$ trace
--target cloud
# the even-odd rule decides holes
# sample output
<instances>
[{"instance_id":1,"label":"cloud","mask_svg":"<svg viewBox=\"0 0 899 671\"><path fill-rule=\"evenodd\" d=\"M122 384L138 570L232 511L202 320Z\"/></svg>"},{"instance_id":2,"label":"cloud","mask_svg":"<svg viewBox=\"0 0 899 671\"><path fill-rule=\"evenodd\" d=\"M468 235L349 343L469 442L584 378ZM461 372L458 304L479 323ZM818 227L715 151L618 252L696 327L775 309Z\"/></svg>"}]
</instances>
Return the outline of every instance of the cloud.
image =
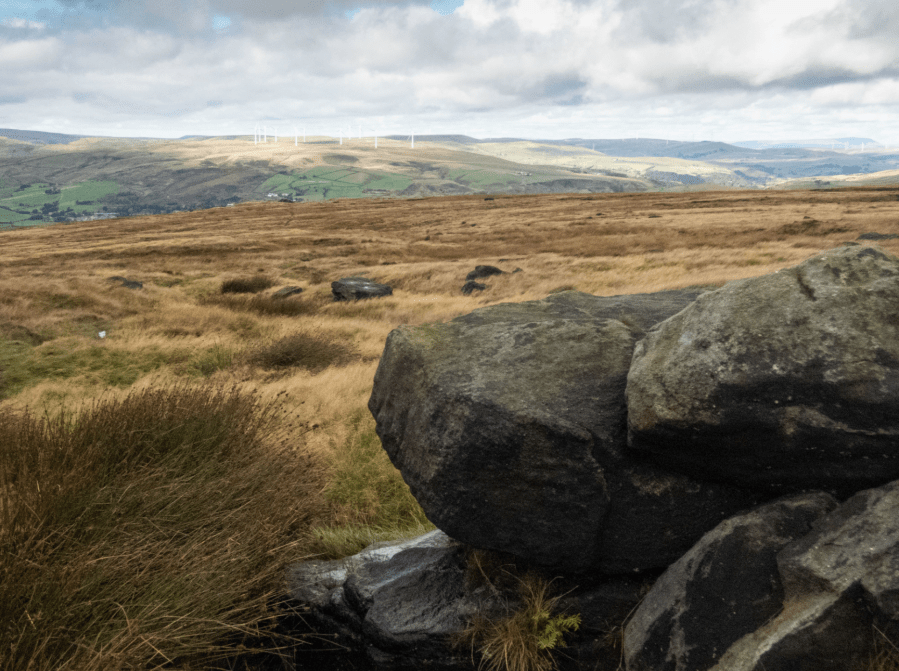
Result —
<instances>
[{"instance_id":1,"label":"cloud","mask_svg":"<svg viewBox=\"0 0 899 671\"><path fill-rule=\"evenodd\" d=\"M10 28L19 29L42 30L46 28L46 24L41 22L29 20L17 17L8 17L0 21L0 25Z\"/></svg>"},{"instance_id":2,"label":"cloud","mask_svg":"<svg viewBox=\"0 0 899 671\"><path fill-rule=\"evenodd\" d=\"M335 125L347 119L369 118L406 128L413 119L462 132L477 127L563 128L589 124L598 129L644 127L681 128L700 123L711 129L731 118L766 128L765 114L788 123L788 110L823 119L829 109L846 109L854 97L867 101L877 118L896 119L889 106L899 104L899 10L893 1L789 3L774 0L467 0L450 13L439 13L430 0L303 2L284 0L56 0L58 10L20 20L47 24L44 30L7 19L0 25L0 126L24 110L56 105L52 120L60 120L59 110L103 126L133 123L161 129L178 119L175 137L265 118Z\"/></svg>"}]
</instances>

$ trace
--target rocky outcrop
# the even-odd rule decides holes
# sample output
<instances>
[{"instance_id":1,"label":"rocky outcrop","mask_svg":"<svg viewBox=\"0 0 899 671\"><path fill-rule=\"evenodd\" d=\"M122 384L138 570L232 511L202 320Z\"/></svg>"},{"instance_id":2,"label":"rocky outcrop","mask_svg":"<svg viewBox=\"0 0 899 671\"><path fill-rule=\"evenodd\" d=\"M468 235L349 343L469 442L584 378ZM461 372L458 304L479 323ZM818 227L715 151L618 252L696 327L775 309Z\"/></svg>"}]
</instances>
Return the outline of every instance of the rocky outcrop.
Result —
<instances>
[{"instance_id":1,"label":"rocky outcrop","mask_svg":"<svg viewBox=\"0 0 899 671\"><path fill-rule=\"evenodd\" d=\"M649 333L635 350L626 389L630 448L657 463L694 477L766 487L777 493L819 488L843 495L899 478L899 276L899 260L871 247L849 246L823 253L797 266L770 275L734 282L698 298L693 304Z\"/></svg>"},{"instance_id":2,"label":"rocky outcrop","mask_svg":"<svg viewBox=\"0 0 899 671\"><path fill-rule=\"evenodd\" d=\"M560 590L559 613L581 613L583 626L559 660L564 671L618 668L611 642L644 585L655 581L624 630L624 657L628 671L834 671L868 663L876 635L899 640L899 258L853 243L772 275L730 283L723 288L604 298L566 291L539 301L486 307L443 324L397 328L387 339L369 402L381 443L440 532L396 546L379 546L342 562L306 563L292 570L290 583L295 602L309 605L316 621L362 655L368 668L476 668L478 661L446 646L475 611L503 618L517 607L515 600L470 579L471 547L499 554L520 569L541 571Z\"/></svg>"},{"instance_id":3,"label":"rocky outcrop","mask_svg":"<svg viewBox=\"0 0 899 671\"><path fill-rule=\"evenodd\" d=\"M369 407L376 419L381 443L431 520L452 537L476 547L506 552L541 566L576 572L591 570L618 573L667 566L724 517L754 502L752 493L738 487L702 483L630 460L626 454L624 386L636 338L653 318L662 319L686 305L699 292L669 293L656 300L642 295L630 306L625 297L604 298L566 291L543 300L483 308L445 324L399 328L390 334L375 378ZM613 313L629 321L606 318Z\"/></svg>"},{"instance_id":4,"label":"rocky outcrop","mask_svg":"<svg viewBox=\"0 0 899 671\"><path fill-rule=\"evenodd\" d=\"M364 277L346 277L332 283L332 294L335 302L342 301L351 301L392 295L392 289L389 285L378 283Z\"/></svg>"}]
</instances>

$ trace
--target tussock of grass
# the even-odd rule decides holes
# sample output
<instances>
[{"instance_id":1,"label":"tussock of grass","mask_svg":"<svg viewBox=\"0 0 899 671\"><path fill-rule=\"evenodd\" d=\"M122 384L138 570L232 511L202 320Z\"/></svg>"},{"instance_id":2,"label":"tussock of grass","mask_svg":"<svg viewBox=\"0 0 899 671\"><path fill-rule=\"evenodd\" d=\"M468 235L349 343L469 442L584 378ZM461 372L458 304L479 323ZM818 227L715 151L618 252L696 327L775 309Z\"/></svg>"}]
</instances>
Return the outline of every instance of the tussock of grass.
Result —
<instances>
[{"instance_id":1,"label":"tussock of grass","mask_svg":"<svg viewBox=\"0 0 899 671\"><path fill-rule=\"evenodd\" d=\"M321 333L304 331L280 339L250 351L245 357L248 363L267 369L280 369L299 367L315 373L330 366L344 364L356 356L356 349L352 342L338 342Z\"/></svg>"},{"instance_id":2,"label":"tussock of grass","mask_svg":"<svg viewBox=\"0 0 899 671\"><path fill-rule=\"evenodd\" d=\"M233 293L257 293L273 287L275 283L273 279L264 275L256 275L249 278L237 278L224 281L220 288L220 293L224 294Z\"/></svg>"},{"instance_id":3,"label":"tussock of grass","mask_svg":"<svg viewBox=\"0 0 899 671\"><path fill-rule=\"evenodd\" d=\"M256 295L249 297L241 295L226 294L206 296L201 301L202 305L220 305L230 310L237 311L249 312L264 316L288 316L293 317L314 314L319 310L320 303L308 298L290 297L285 299L264 295Z\"/></svg>"},{"instance_id":4,"label":"tussock of grass","mask_svg":"<svg viewBox=\"0 0 899 671\"><path fill-rule=\"evenodd\" d=\"M479 656L478 668L490 671L551 671L559 667L553 651L566 645L564 639L565 635L578 629L580 624L580 614L568 614L557 612L561 596L552 594L552 583L538 573L529 571L520 576L512 567L497 567L481 552L472 552L469 558L469 568L480 575L480 579L493 588L494 596L505 601L505 614L477 614L456 637L456 645L470 648L473 656Z\"/></svg>"},{"instance_id":5,"label":"tussock of grass","mask_svg":"<svg viewBox=\"0 0 899 671\"><path fill-rule=\"evenodd\" d=\"M178 386L137 391L119 400L98 401L77 415L35 416L27 412L0 414L0 571L0 668L7 670L150 668L192 660L210 660L230 654L233 637L253 637L272 625L271 605L278 592L281 567L305 525L322 513L318 493L323 473L312 461L264 444L275 410L261 407L253 395L225 388Z\"/></svg>"}]
</instances>

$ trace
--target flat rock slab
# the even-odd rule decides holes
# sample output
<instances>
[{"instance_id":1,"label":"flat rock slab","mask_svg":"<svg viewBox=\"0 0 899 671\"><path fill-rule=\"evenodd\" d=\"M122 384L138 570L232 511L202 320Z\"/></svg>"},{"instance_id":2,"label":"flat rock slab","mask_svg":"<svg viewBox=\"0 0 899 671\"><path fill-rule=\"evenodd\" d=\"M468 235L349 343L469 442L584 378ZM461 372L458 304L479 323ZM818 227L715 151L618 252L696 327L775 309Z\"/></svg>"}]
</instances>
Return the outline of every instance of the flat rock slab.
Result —
<instances>
[{"instance_id":1,"label":"flat rock slab","mask_svg":"<svg viewBox=\"0 0 899 671\"><path fill-rule=\"evenodd\" d=\"M718 290L704 294L683 311L659 325L636 347L627 385L629 443L633 451L650 456L653 462L694 477L767 487L778 493L821 488L843 496L899 478L899 260L873 247L847 246L820 254L795 267L761 277L733 282Z\"/></svg>"},{"instance_id":2,"label":"flat rock slab","mask_svg":"<svg viewBox=\"0 0 899 671\"><path fill-rule=\"evenodd\" d=\"M539 301L491 306L442 324L399 328L390 333L376 374L369 404L382 444L432 522L454 538L476 547L507 552L537 565L577 572L597 569L610 574L668 565L725 516L753 503L744 490L700 483L626 460L624 386L634 344L650 314L661 319L688 304L689 297L667 295L656 301L644 296L629 307L624 297L603 298L567 291ZM631 325L603 316L609 312L629 318Z\"/></svg>"}]
</instances>

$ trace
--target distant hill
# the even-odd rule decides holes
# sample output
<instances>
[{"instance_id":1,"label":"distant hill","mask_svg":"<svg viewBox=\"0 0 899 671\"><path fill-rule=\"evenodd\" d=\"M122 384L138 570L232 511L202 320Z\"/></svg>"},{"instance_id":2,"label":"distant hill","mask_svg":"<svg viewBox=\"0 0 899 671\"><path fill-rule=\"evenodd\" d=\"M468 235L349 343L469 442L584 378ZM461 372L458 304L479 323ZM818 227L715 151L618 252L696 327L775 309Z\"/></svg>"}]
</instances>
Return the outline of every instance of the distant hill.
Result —
<instances>
[{"instance_id":1,"label":"distant hill","mask_svg":"<svg viewBox=\"0 0 899 671\"><path fill-rule=\"evenodd\" d=\"M417 197L477 193L491 194L632 192L636 191L790 187L825 188L844 183L861 184L871 175L872 184L899 183L899 152L859 150L866 138L842 138L849 151L802 147L750 147L720 142L685 142L651 138L539 140L508 138L479 139L460 134L416 135L413 147L409 136L397 135L375 138L307 137L307 142L295 143L289 135L277 141L255 143L252 136L188 136L179 140L97 137L0 128L0 227L35 225L48 222L201 209L254 200L319 200L339 198Z\"/></svg>"},{"instance_id":2,"label":"distant hill","mask_svg":"<svg viewBox=\"0 0 899 671\"><path fill-rule=\"evenodd\" d=\"M4 137L22 142L45 145L50 144L67 144L86 136L57 133L0 128L0 137Z\"/></svg>"},{"instance_id":3,"label":"distant hill","mask_svg":"<svg viewBox=\"0 0 899 671\"><path fill-rule=\"evenodd\" d=\"M843 149L870 148L883 145L870 138L844 137L842 138L818 139L771 141L744 141L732 143L736 146L752 149L764 149L795 148Z\"/></svg>"}]
</instances>

